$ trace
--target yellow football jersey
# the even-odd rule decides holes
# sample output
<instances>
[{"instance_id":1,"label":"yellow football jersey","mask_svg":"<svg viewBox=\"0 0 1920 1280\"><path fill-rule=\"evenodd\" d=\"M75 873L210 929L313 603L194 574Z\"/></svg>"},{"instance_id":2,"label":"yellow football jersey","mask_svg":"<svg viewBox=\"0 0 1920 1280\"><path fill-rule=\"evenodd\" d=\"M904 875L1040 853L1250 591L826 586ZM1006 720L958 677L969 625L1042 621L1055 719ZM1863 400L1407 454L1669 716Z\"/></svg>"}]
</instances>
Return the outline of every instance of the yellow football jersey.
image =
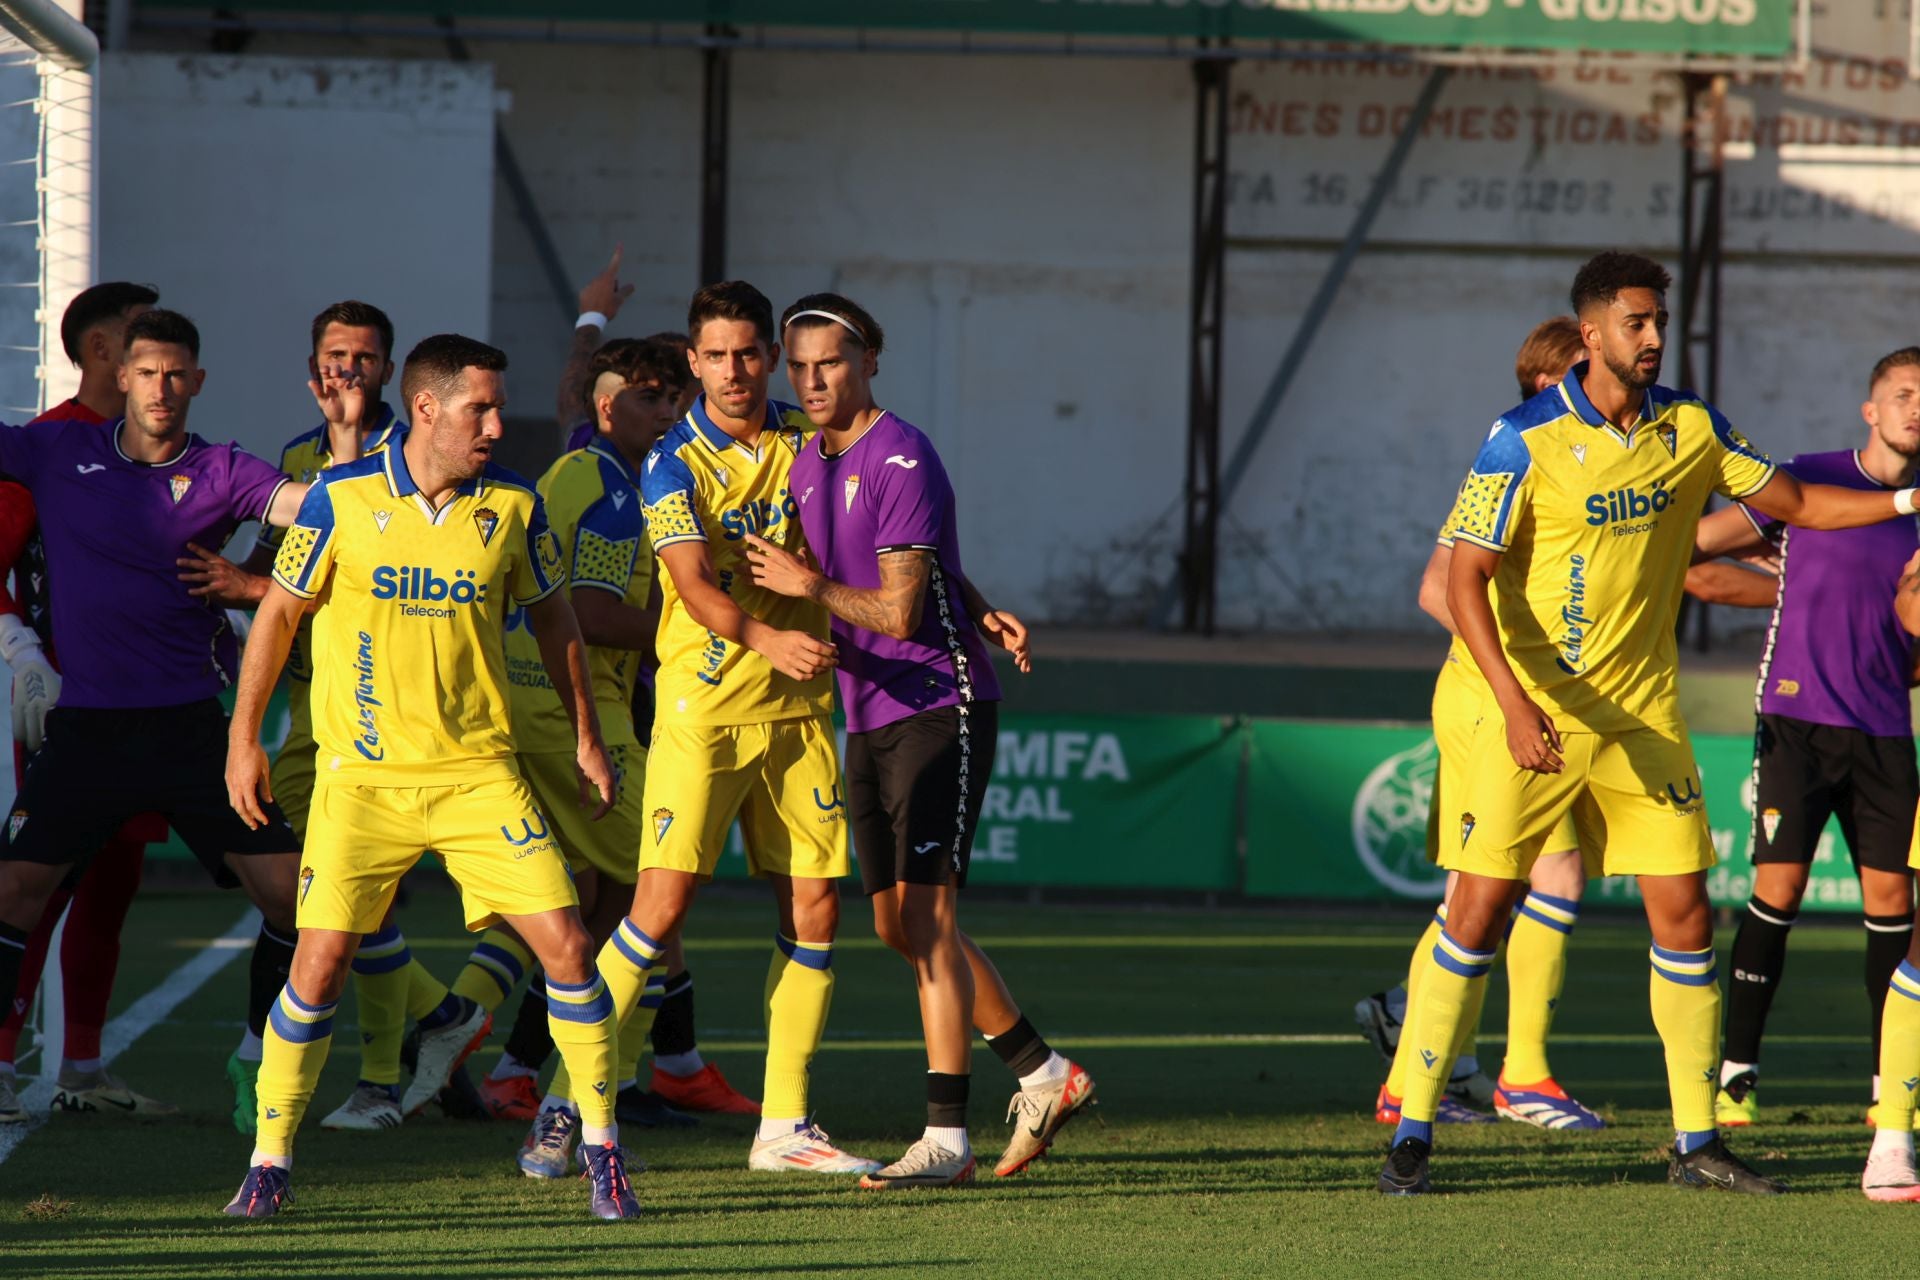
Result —
<instances>
[{"instance_id":1,"label":"yellow football jersey","mask_svg":"<svg viewBox=\"0 0 1920 1280\"><path fill-rule=\"evenodd\" d=\"M1457 501L1453 538L1503 553L1491 594L1502 647L1521 684L1562 729L1614 732L1679 724L1675 622L1699 521L1711 490L1736 499L1753 494L1773 477L1775 466L1710 406L1691 394L1653 386L1646 393L1641 420L1623 434L1594 409L1580 385L1584 362L1562 382L1500 418L1480 450Z\"/></svg>"},{"instance_id":2,"label":"yellow football jersey","mask_svg":"<svg viewBox=\"0 0 1920 1280\"><path fill-rule=\"evenodd\" d=\"M278 463L282 472L299 483L309 483L332 464L327 423L323 423L294 437L283 449ZM375 429L367 436L361 456L368 458L403 439L407 423L382 401ZM286 666L288 678L302 687L311 679L309 622L303 618ZM289 694L290 742L300 742L312 737L308 690L297 686ZM263 523L257 535L261 545L278 550L287 531L281 527Z\"/></svg>"},{"instance_id":3,"label":"yellow football jersey","mask_svg":"<svg viewBox=\"0 0 1920 1280\"><path fill-rule=\"evenodd\" d=\"M638 476L612 445L597 436L587 447L561 455L537 483L570 589L606 590L638 610L645 607L653 576L653 554L646 542ZM550 682L524 609L511 608L507 616L507 660L515 743L521 753L574 752L575 732ZM630 701L641 661L637 651L589 645L589 664L603 738L608 745L637 745Z\"/></svg>"},{"instance_id":4,"label":"yellow football jersey","mask_svg":"<svg viewBox=\"0 0 1920 1280\"><path fill-rule=\"evenodd\" d=\"M328 469L317 478L276 557L274 580L301 598L319 598L312 625L312 706L319 773L362 785L426 786L515 777L503 630L507 608L543 600L562 582L563 562L535 489L510 471L489 465L481 476L462 485L438 511L430 508L407 471L403 448Z\"/></svg>"},{"instance_id":5,"label":"yellow football jersey","mask_svg":"<svg viewBox=\"0 0 1920 1280\"><path fill-rule=\"evenodd\" d=\"M756 449L736 441L712 423L701 399L655 446L647 458L641 480L648 529L655 552L682 542L706 541L719 586L748 614L774 628L804 631L823 640L828 638L828 614L818 603L768 592L752 583L743 536L751 531L791 551L803 545L798 502L786 487L792 463L813 426L798 408L772 401ZM656 723L744 725L826 713L831 707L831 674L801 683L775 670L765 657L712 633L688 615L669 571L661 571L662 613L657 642Z\"/></svg>"}]
</instances>

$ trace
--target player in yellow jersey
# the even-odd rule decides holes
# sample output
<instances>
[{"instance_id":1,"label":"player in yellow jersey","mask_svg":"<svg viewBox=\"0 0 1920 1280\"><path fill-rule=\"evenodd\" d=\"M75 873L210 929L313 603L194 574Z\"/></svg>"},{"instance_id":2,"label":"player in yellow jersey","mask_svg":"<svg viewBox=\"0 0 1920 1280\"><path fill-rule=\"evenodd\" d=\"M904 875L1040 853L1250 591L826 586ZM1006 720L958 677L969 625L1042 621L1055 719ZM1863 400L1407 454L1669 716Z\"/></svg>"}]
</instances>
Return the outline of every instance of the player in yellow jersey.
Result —
<instances>
[{"instance_id":1,"label":"player in yellow jersey","mask_svg":"<svg viewBox=\"0 0 1920 1280\"><path fill-rule=\"evenodd\" d=\"M1714 859L1696 767L1677 701L1674 620L1700 517L1711 491L1734 497L1789 524L1849 528L1913 510L1913 496L1804 486L1776 469L1712 408L1691 394L1656 386L1665 341L1667 272L1638 254L1604 253L1582 266L1571 294L1588 358L1558 384L1496 420L1459 497L1447 602L1462 640L1488 685L1461 789L1446 805L1442 864L1459 873L1433 959L1402 1035L1413 1051L1402 1117L1378 1187L1390 1195L1426 1192L1433 1122L1464 1010L1484 977L1524 879L1559 819L1571 810L1582 834L1602 846L1600 873L1637 875L1653 937L1650 1001L1666 1053L1677 1140L1668 1176L1675 1184L1771 1194L1781 1189L1730 1154L1712 1124L1720 1007L1705 876Z\"/></svg>"},{"instance_id":2,"label":"player in yellow jersey","mask_svg":"<svg viewBox=\"0 0 1920 1280\"><path fill-rule=\"evenodd\" d=\"M704 394L648 456L642 475L648 530L664 570L655 720L648 764L641 871L631 910L599 958L623 1019L637 1006L649 973L663 965L663 942L678 932L700 884L711 878L736 816L744 834L749 869L773 887L779 922L766 987L768 1044L761 1126L749 1156L750 1168L864 1174L880 1166L837 1149L808 1115L808 1069L823 1032L832 990L832 946L838 922L837 880L848 872L846 810L832 725L830 673L835 657L824 608L755 586L746 554L748 532L788 549L800 547L797 498L786 487L791 464L813 426L799 409L767 399L767 383L779 355L771 304L756 288L736 281L705 286L694 295L689 311L690 363Z\"/></svg>"},{"instance_id":3,"label":"player in yellow jersey","mask_svg":"<svg viewBox=\"0 0 1920 1280\"><path fill-rule=\"evenodd\" d=\"M361 936L381 924L401 876L431 848L460 886L469 929L506 921L545 965L553 1036L580 1087L583 1147L596 1217L636 1217L612 1106L615 1018L558 844L515 765L507 693L504 623L510 605L530 611L547 673L574 728L582 805L598 790L600 815L618 798L613 770L601 737L584 646L562 583L561 556L533 487L490 461L506 401L503 352L468 338L441 334L415 346L402 373L402 395L412 425L402 446L325 472L317 479L276 559L273 584L261 603L239 683L226 779L234 808L251 823L271 789L258 731L269 693L312 600L313 705L318 774L301 865L298 944L289 980L270 1021L259 1079L258 1137L247 1178L226 1211L233 1216L271 1217L287 1199L293 1137L326 1057L334 1008Z\"/></svg>"},{"instance_id":4,"label":"player in yellow jersey","mask_svg":"<svg viewBox=\"0 0 1920 1280\"><path fill-rule=\"evenodd\" d=\"M392 914L364 939L353 961L362 1060L359 1079L346 1101L320 1121L324 1129L373 1131L392 1127L435 1095L458 1060L485 1037L491 1009L519 977L529 957L516 939L493 929L484 935L460 980L451 990L411 956L410 946ZM291 439L280 454L280 470L304 484L329 468L380 452L405 434L406 421L380 396L393 377L393 325L383 310L364 301L345 300L326 307L312 319L307 382L323 421ZM309 627L303 620L287 664L289 727L271 771L272 791L296 834L304 838L316 767L310 699ZM200 547L189 547L194 559L181 561L191 591L232 607L252 609L265 595L283 530L264 526L243 567ZM241 1133L254 1133L259 1045L245 1043L226 1064L236 1095L234 1122ZM404 1100L400 1092L403 1038L409 1015L420 1022L420 1044L414 1056L415 1073ZM469 987L492 1003L467 998Z\"/></svg>"}]
</instances>

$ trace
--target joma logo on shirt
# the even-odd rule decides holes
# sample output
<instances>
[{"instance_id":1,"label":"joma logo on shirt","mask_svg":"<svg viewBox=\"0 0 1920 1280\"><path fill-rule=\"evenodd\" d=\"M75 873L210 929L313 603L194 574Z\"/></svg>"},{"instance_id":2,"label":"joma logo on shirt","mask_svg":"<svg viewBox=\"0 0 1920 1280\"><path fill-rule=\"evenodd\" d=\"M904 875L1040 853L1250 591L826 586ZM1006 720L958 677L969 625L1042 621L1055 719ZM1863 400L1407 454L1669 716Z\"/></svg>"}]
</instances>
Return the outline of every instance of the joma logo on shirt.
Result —
<instances>
[{"instance_id":1,"label":"joma logo on shirt","mask_svg":"<svg viewBox=\"0 0 1920 1280\"><path fill-rule=\"evenodd\" d=\"M728 509L719 517L723 535L728 540L739 540L749 533L764 533L781 523L783 519L790 519L799 517L799 505L788 489L779 490L779 500L752 500L739 507Z\"/></svg>"}]
</instances>

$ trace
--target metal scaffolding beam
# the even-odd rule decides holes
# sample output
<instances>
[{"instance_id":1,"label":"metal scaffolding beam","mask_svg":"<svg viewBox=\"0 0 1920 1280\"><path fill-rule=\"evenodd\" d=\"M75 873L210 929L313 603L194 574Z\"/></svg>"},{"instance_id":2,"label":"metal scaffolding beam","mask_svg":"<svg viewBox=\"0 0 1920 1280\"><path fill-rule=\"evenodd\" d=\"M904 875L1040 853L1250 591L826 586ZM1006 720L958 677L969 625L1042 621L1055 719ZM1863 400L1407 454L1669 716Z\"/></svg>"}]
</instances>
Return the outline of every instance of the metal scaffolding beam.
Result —
<instances>
[{"instance_id":1,"label":"metal scaffolding beam","mask_svg":"<svg viewBox=\"0 0 1920 1280\"><path fill-rule=\"evenodd\" d=\"M1219 511L1222 342L1228 173L1227 169L1230 61L1203 60L1193 63L1196 92L1192 252L1190 292L1188 438L1185 498L1185 527L1178 572L1181 585L1183 629L1207 636L1215 631Z\"/></svg>"},{"instance_id":2,"label":"metal scaffolding beam","mask_svg":"<svg viewBox=\"0 0 1920 1280\"><path fill-rule=\"evenodd\" d=\"M1681 143L1682 177L1680 209L1680 284L1676 330L1679 350L1678 385L1701 393L1710 404L1717 404L1721 347L1725 206L1725 112L1728 83L1726 75L1683 75L1684 107ZM1678 621L1679 634L1702 653L1710 647L1710 608L1685 596Z\"/></svg>"}]
</instances>

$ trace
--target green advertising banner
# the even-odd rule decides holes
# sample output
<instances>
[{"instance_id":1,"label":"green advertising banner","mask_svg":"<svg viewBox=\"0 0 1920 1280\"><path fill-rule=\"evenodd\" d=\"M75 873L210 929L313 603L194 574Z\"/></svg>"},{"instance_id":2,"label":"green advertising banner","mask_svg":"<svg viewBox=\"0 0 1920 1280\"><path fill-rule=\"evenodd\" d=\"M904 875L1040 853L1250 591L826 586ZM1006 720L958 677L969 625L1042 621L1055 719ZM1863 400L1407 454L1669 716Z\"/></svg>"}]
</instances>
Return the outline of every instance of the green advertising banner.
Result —
<instances>
[{"instance_id":1,"label":"green advertising banner","mask_svg":"<svg viewBox=\"0 0 1920 1280\"><path fill-rule=\"evenodd\" d=\"M970 884L1233 891L1238 880L1235 833L1242 736L1238 721L1215 717L1003 716L968 875ZM718 874L728 879L747 876L744 846L736 826Z\"/></svg>"},{"instance_id":2,"label":"green advertising banner","mask_svg":"<svg viewBox=\"0 0 1920 1280\"><path fill-rule=\"evenodd\" d=\"M1246 892L1254 896L1330 900L1439 899L1445 875L1425 860L1425 827L1438 757L1432 737L1424 727L1257 720L1250 724ZM1746 902L1752 885L1751 739L1743 736L1707 735L1693 738L1719 863L1708 876L1715 905L1736 906ZM1829 824L1818 847L1803 910L1859 911L1860 890L1836 822ZM1588 902L1632 903L1639 898L1634 880L1616 876L1589 887Z\"/></svg>"},{"instance_id":3,"label":"green advertising banner","mask_svg":"<svg viewBox=\"0 0 1920 1280\"><path fill-rule=\"evenodd\" d=\"M1780 56L1792 44L1794 0L814 0L803 6L787 0L660 0L641 6L617 0L348 0L327 6L331 11L401 16L596 22L674 22L705 25L850 28L1358 43L1386 45ZM248 13L313 9L312 0L248 0ZM149 8L205 8L182 0L146 0Z\"/></svg>"}]
</instances>

